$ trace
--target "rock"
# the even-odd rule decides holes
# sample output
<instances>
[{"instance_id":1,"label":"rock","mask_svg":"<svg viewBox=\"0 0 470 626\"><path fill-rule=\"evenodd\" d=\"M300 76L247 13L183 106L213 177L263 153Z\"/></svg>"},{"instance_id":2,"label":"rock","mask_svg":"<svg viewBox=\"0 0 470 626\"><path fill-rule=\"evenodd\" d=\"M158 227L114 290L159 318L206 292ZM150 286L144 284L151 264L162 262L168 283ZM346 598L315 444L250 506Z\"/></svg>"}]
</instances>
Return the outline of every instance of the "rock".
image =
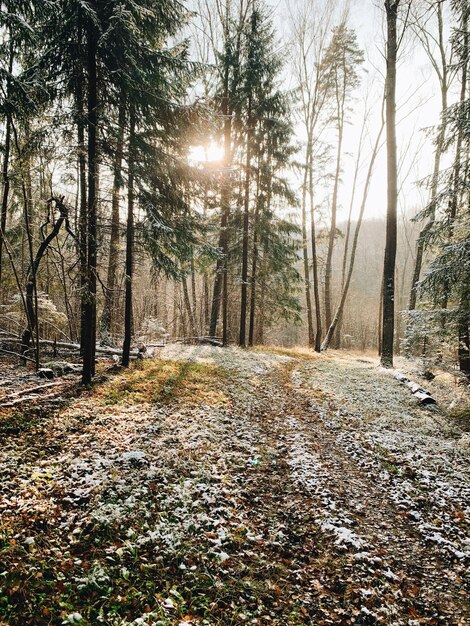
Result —
<instances>
[{"instance_id":1,"label":"rock","mask_svg":"<svg viewBox=\"0 0 470 626\"><path fill-rule=\"evenodd\" d=\"M45 368L40 368L37 372L38 377L46 379L53 379L54 377L54 373L52 369L43 367Z\"/></svg>"},{"instance_id":2,"label":"rock","mask_svg":"<svg viewBox=\"0 0 470 626\"><path fill-rule=\"evenodd\" d=\"M44 367L52 370L55 376L61 376L72 373L81 373L81 367L80 365L63 361L55 361L44 364Z\"/></svg>"}]
</instances>

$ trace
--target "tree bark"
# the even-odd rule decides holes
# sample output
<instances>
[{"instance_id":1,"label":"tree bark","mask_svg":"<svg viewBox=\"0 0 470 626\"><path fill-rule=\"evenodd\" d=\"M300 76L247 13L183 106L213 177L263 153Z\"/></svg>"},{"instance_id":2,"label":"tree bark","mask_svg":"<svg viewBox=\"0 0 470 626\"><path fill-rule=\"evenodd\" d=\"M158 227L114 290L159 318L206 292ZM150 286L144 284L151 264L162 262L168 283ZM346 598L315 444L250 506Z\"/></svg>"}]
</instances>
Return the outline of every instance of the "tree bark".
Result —
<instances>
[{"instance_id":1,"label":"tree bark","mask_svg":"<svg viewBox=\"0 0 470 626\"><path fill-rule=\"evenodd\" d=\"M346 278L342 291L340 302L334 317L321 346L322 351L327 350L335 332L336 327L343 315L344 308L348 293L353 272L359 236L366 204L374 166L380 145L380 139L382 135L384 125L384 121L382 117L382 124L375 143L371 157L364 187L359 215L356 225L351 250L350 261Z\"/></svg>"},{"instance_id":2,"label":"tree bark","mask_svg":"<svg viewBox=\"0 0 470 626\"><path fill-rule=\"evenodd\" d=\"M316 328L314 340L314 350L319 353L321 349L322 323L320 293L318 270L318 264L316 238L315 212L314 205L313 176L313 163L310 161L309 172L309 185L310 207L310 220L311 236L312 258L312 266L313 284L315 308L316 324Z\"/></svg>"},{"instance_id":3,"label":"tree bark","mask_svg":"<svg viewBox=\"0 0 470 626\"><path fill-rule=\"evenodd\" d=\"M303 180L301 213L302 211L302 245L303 261L304 277L305 293L307 313L308 342L310 347L315 347L315 335L313 327L313 317L311 295L310 270L309 263L307 229L307 189L308 179L311 157L311 144L309 138L307 142L305 167ZM317 329L318 327L318 316L317 318ZM320 331L321 329L321 319L320 321ZM318 306L317 311L320 311ZM316 247L316 239L315 244Z\"/></svg>"},{"instance_id":4,"label":"tree bark","mask_svg":"<svg viewBox=\"0 0 470 626\"><path fill-rule=\"evenodd\" d=\"M114 314L116 307L117 275L119 257L120 237L120 197L122 185L122 167L124 140L124 130L126 118L126 99L124 89L122 87L120 98L118 118L118 132L113 167L113 180L111 222L110 244L107 280L101 324L100 332L102 339L109 342L111 334L113 330Z\"/></svg>"},{"instance_id":5,"label":"tree bark","mask_svg":"<svg viewBox=\"0 0 470 626\"><path fill-rule=\"evenodd\" d=\"M2 179L3 185L0 224L0 285L3 294L2 272L3 266L2 262L3 258L3 246L6 229L7 213L10 185L9 170L9 166L11 142L11 117L10 106L8 102L10 94L11 75L13 71L14 51L12 34L10 29L9 59L8 74L6 84L6 97L8 109L6 116L6 125L5 136L4 155L2 171Z\"/></svg>"},{"instance_id":6,"label":"tree bark","mask_svg":"<svg viewBox=\"0 0 470 626\"><path fill-rule=\"evenodd\" d=\"M252 94L250 93L248 99L248 114L247 124L245 177L244 186L243 235L242 258L241 293L240 318L239 343L241 347L246 347L246 327L247 305L248 273L248 259L249 215L250 191L251 167L251 145L253 128L252 111Z\"/></svg>"},{"instance_id":7,"label":"tree bark","mask_svg":"<svg viewBox=\"0 0 470 626\"><path fill-rule=\"evenodd\" d=\"M393 367L394 317L395 311L394 303L395 291L395 270L397 243L397 159L396 136L396 73L397 51L397 19L399 0L386 0L385 7L387 20L386 83L386 121L387 143L387 204L386 235L383 278L382 323L382 341L381 366L389 368Z\"/></svg>"},{"instance_id":8,"label":"tree bark","mask_svg":"<svg viewBox=\"0 0 470 626\"><path fill-rule=\"evenodd\" d=\"M258 262L259 253L258 244L258 232L259 210L259 196L257 193L256 205L254 217L253 232L254 232L253 239L252 266L250 290L250 306L249 329L248 345L253 347L254 341L255 317L256 311L256 290Z\"/></svg>"},{"instance_id":9,"label":"tree bark","mask_svg":"<svg viewBox=\"0 0 470 626\"><path fill-rule=\"evenodd\" d=\"M230 104L230 60L228 34L226 32L226 50L224 62L224 74L223 85L224 93L221 104L222 115L224 120L224 174L221 192L221 221L219 237L219 248L223 256L217 260L213 291L209 332L209 336L216 336L218 318L222 299L223 327L223 344L227 346L227 300L228 296L227 287L228 249L229 240L228 227L230 212L231 190L230 169L232 158L232 150L231 146L232 136L232 114Z\"/></svg>"},{"instance_id":10,"label":"tree bark","mask_svg":"<svg viewBox=\"0 0 470 626\"><path fill-rule=\"evenodd\" d=\"M86 37L87 49L87 72L88 84L87 105L88 127L88 144L87 148L88 160L88 184L86 242L86 250L87 254L86 263L85 284L83 292L83 323L82 330L83 360L82 385L90 385L95 372L96 316L96 276L97 258L96 225L96 207L98 164L97 126L98 122L97 49L97 33L95 24L89 23L87 29Z\"/></svg>"},{"instance_id":11,"label":"tree bark","mask_svg":"<svg viewBox=\"0 0 470 626\"><path fill-rule=\"evenodd\" d=\"M332 262L333 252L336 238L337 222L337 210L338 196L341 168L341 158L343 137L344 117L344 108L346 96L346 75L344 75L342 92L340 94L337 77L335 83L336 89L338 137L335 174L332 201L331 214L331 223L328 241L327 257L325 267L325 291L324 295L325 301L325 318L326 328L331 327L332 315L331 288Z\"/></svg>"},{"instance_id":12,"label":"tree bark","mask_svg":"<svg viewBox=\"0 0 470 626\"><path fill-rule=\"evenodd\" d=\"M126 266L125 289L124 339L123 344L122 363L123 367L128 367L130 359L130 351L132 335L132 318L133 276L134 262L133 258L134 248L134 195L135 173L135 109L131 106L129 122L128 175L128 207L127 220L126 243Z\"/></svg>"}]
</instances>

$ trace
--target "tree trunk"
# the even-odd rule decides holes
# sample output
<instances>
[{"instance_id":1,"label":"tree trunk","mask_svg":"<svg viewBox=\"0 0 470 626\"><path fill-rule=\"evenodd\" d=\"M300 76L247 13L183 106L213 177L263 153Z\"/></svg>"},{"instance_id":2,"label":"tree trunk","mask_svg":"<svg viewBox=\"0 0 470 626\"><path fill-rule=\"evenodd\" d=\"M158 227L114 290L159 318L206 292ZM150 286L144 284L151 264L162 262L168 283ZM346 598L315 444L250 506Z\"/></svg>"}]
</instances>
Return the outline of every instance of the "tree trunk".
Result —
<instances>
[{"instance_id":1,"label":"tree trunk","mask_svg":"<svg viewBox=\"0 0 470 626\"><path fill-rule=\"evenodd\" d=\"M316 352L320 352L321 346L322 324L318 268L317 248L316 241L316 233L313 186L313 167L312 158L310 156L309 176L310 217L311 238L312 256L312 265L313 283L315 307L316 325L316 330L314 338L314 349Z\"/></svg>"},{"instance_id":2,"label":"tree trunk","mask_svg":"<svg viewBox=\"0 0 470 626\"><path fill-rule=\"evenodd\" d=\"M193 308L191 304L187 282L186 276L182 276L182 284L184 303L189 322L192 337L198 337L198 332Z\"/></svg>"},{"instance_id":3,"label":"tree trunk","mask_svg":"<svg viewBox=\"0 0 470 626\"><path fill-rule=\"evenodd\" d=\"M132 304L133 274L134 264L133 260L134 246L134 194L135 172L135 109L131 106L129 122L128 169L128 207L127 220L126 243L126 262L125 295L124 334L122 362L123 367L128 367L130 359L130 352L132 333Z\"/></svg>"},{"instance_id":4,"label":"tree trunk","mask_svg":"<svg viewBox=\"0 0 470 626\"><path fill-rule=\"evenodd\" d=\"M219 247L223 256L217 260L214 283L209 332L209 336L215 336L217 331L217 324L221 301L223 298L223 344L227 345L227 281L226 277L228 261L228 227L230 212L231 189L230 170L232 155L231 143L232 127L232 121L230 105L229 82L230 72L228 51L226 53L224 75L224 94L221 105L222 113L224 120L224 175L221 192L221 222L219 238ZM228 46L228 39L225 44Z\"/></svg>"},{"instance_id":5,"label":"tree trunk","mask_svg":"<svg viewBox=\"0 0 470 626\"><path fill-rule=\"evenodd\" d=\"M302 217L302 247L303 259L304 279L307 316L308 340L309 347L315 347L315 335L313 327L313 318L311 296L310 271L309 264L307 230L307 191L308 175L310 163L311 143L310 145L310 137L307 142L305 166L302 191L302 203L301 207ZM321 320L320 322L320 330L321 328ZM318 324L318 316L317 321Z\"/></svg>"},{"instance_id":6,"label":"tree trunk","mask_svg":"<svg viewBox=\"0 0 470 626\"><path fill-rule=\"evenodd\" d=\"M97 256L96 227L96 201L98 165L97 125L98 121L97 109L98 103L97 68L97 37L96 26L90 23L87 28L87 70L88 84L87 105L88 127L88 183L86 243L86 275L85 288L83 292L83 323L82 332L83 358L82 385L90 385L95 371L96 319L96 278Z\"/></svg>"},{"instance_id":7,"label":"tree trunk","mask_svg":"<svg viewBox=\"0 0 470 626\"><path fill-rule=\"evenodd\" d=\"M259 208L259 199L257 199L254 218L254 223L253 227L254 231L251 280L250 291L250 307L249 330L248 346L253 346L254 342L255 315L256 311L256 292L257 270L259 252L258 247L258 230Z\"/></svg>"},{"instance_id":8,"label":"tree trunk","mask_svg":"<svg viewBox=\"0 0 470 626\"><path fill-rule=\"evenodd\" d=\"M335 329L343 315L344 308L348 293L353 272L359 236L368 195L371 180L375 162L380 146L380 139L383 131L384 121L382 116L382 124L376 139L370 161L363 192L360 210L355 229L351 250L350 261L346 278L342 291L340 302L334 317L321 346L321 350L327 350L330 342L334 334Z\"/></svg>"},{"instance_id":9,"label":"tree trunk","mask_svg":"<svg viewBox=\"0 0 470 626\"><path fill-rule=\"evenodd\" d=\"M117 275L119 258L120 236L120 196L122 185L122 168L124 137L124 130L126 118L126 99L124 90L122 87L120 98L118 118L118 132L113 167L113 180L111 222L110 245L108 269L103 311L101 319L101 325L100 332L102 340L111 343L110 339L113 330L114 314L116 307Z\"/></svg>"},{"instance_id":10,"label":"tree trunk","mask_svg":"<svg viewBox=\"0 0 470 626\"><path fill-rule=\"evenodd\" d=\"M21 342L21 348L22 364L26 366L26 358L25 356L29 349L30 344L34 332L36 335L36 367L39 368L39 338L37 330L38 321L37 314L37 303L34 302L36 283L36 276L41 261L50 244L59 234L62 224L67 218L67 210L63 202L63 198L56 200L56 204L60 211L60 216L56 221L51 232L42 241L34 257L31 252L31 262L27 274L25 293L25 300L27 320L27 326L22 333Z\"/></svg>"},{"instance_id":11,"label":"tree trunk","mask_svg":"<svg viewBox=\"0 0 470 626\"><path fill-rule=\"evenodd\" d=\"M247 305L248 273L248 259L249 215L250 190L251 168L251 145L253 128L252 111L252 96L250 92L248 99L247 138L246 139L246 166L244 186L243 235L242 258L241 295L240 318L239 343L240 347L245 347L246 343L246 327Z\"/></svg>"},{"instance_id":12,"label":"tree trunk","mask_svg":"<svg viewBox=\"0 0 470 626\"><path fill-rule=\"evenodd\" d=\"M387 66L386 79L386 118L387 140L387 204L386 235L383 278L383 298L382 343L381 366L389 368L393 367L394 314L395 281L395 270L397 243L397 170L396 137L396 104L395 100L396 84L397 38L397 17L399 0L386 0L385 5L387 20L387 43L386 62Z\"/></svg>"},{"instance_id":13,"label":"tree trunk","mask_svg":"<svg viewBox=\"0 0 470 626\"><path fill-rule=\"evenodd\" d=\"M11 140L11 115L9 102L7 103L8 109L6 115L6 125L5 136L4 155L2 171L2 178L3 186L1 210L0 223L0 289L2 286L2 271L3 267L2 262L4 237L5 237L8 203L10 186L9 171L9 167ZM10 29L9 61L8 74L6 84L6 100L8 101L10 94L10 90L11 76L13 71L14 51L12 34ZM4 301L2 299L0 303Z\"/></svg>"},{"instance_id":14,"label":"tree trunk","mask_svg":"<svg viewBox=\"0 0 470 626\"><path fill-rule=\"evenodd\" d=\"M355 165L354 175L350 201L344 246L344 250L342 263L341 286L341 293L343 292L345 284L349 249L349 245L351 234L352 213L353 209L361 157L364 132L366 127L367 111L365 111L358 147L357 155ZM335 336L335 348L341 348L341 337L343 321L343 317L344 307L337 322L334 338Z\"/></svg>"},{"instance_id":15,"label":"tree trunk","mask_svg":"<svg viewBox=\"0 0 470 626\"><path fill-rule=\"evenodd\" d=\"M346 78L344 78L344 85L341 97L338 91L338 85L336 82L336 92L338 123L338 145L336 155L336 163L335 178L333 188L333 197L331 203L331 221L330 232L328 238L328 248L326 256L325 271L325 317L326 329L331 326L332 309L331 308L331 273L332 269L333 253L336 237L336 217L338 210L338 200L339 180L341 172L341 152L343 145L344 105L346 97Z\"/></svg>"}]
</instances>

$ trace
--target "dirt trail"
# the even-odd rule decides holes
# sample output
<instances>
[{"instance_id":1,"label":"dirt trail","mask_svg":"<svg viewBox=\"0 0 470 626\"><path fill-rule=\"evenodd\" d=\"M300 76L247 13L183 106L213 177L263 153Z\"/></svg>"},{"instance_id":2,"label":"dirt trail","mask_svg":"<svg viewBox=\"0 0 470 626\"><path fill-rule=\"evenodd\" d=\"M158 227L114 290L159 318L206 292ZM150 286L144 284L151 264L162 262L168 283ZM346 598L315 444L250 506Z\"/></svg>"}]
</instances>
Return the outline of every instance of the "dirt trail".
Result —
<instances>
[{"instance_id":1,"label":"dirt trail","mask_svg":"<svg viewBox=\"0 0 470 626\"><path fill-rule=\"evenodd\" d=\"M263 381L257 392L257 401L250 414L262 416L258 423L266 437L265 454L271 461L271 471L262 474L265 484L256 486L261 498L270 497L271 502L258 521L261 526L269 514L269 509L281 511L281 517L294 514L289 521L290 533L305 533L307 520L302 518L308 510L313 511L307 518L312 530L322 530L321 548L318 537L310 539L312 552L306 557L306 540L300 542L292 556L303 560L302 585L310 624L322 619L326 623L346 623L351 617L358 623L391 623L422 623L457 624L469 623L470 615L462 586L463 562L450 559L445 545L441 547L429 542L390 497L387 480L384 484L363 457L354 459L343 447L337 425L333 429L324 424L328 417L323 408L312 401L310 389L293 381L298 379L303 365L293 362ZM328 598L327 607L322 611L322 600ZM275 488L276 482L282 486L281 490Z\"/></svg>"},{"instance_id":2,"label":"dirt trail","mask_svg":"<svg viewBox=\"0 0 470 626\"><path fill-rule=\"evenodd\" d=\"M468 518L469 470L468 451L459 445L461 434L441 412L420 410L407 391L367 360L282 353L170 346L161 353L162 361L149 361L72 401L69 407L30 422L17 419L0 451L0 514L0 625L33 626L76 624L83 626L186 626L255 624L264 626L383 624L402 626L470 624L465 575L469 552Z\"/></svg>"}]
</instances>

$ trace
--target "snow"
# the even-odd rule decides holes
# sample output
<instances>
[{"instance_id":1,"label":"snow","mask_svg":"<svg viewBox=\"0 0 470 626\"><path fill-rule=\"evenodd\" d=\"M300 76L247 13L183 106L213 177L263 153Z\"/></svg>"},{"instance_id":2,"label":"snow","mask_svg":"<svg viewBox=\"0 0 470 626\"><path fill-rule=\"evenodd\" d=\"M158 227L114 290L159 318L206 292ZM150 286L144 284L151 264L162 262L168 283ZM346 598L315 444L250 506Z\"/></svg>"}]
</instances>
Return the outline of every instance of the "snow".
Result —
<instances>
[{"instance_id":1,"label":"snow","mask_svg":"<svg viewBox=\"0 0 470 626\"><path fill-rule=\"evenodd\" d=\"M354 357L325 356L302 360L275 353L177 345L165 347L160 353L163 359L186 359L228 369L231 380L227 394L231 401L225 404L102 406L86 398L77 398L35 438L46 437L44 458L36 454L35 441L16 447L13 441L0 451L0 475L5 486L4 510L25 516L39 515L46 529L50 519L72 546L79 545L84 532L91 527L110 542L103 548L106 560L74 559L74 574L62 574L78 589L106 587L109 582L107 564L113 564L124 579L132 574L133 557L143 550L158 567L170 561L182 577L197 576L199 572L214 571L214 587L233 575L232 569L243 559L263 564L262 577L275 576L269 568L277 557L299 588L299 606L315 607L322 603L311 591L313 578L324 592L340 573L349 592L353 589L357 623L411 624L414 620L400 619L403 604L402 585L405 566L411 571L415 559L437 556L454 578L470 556L469 538L464 521L468 515L470 451L458 443L464 436L440 409L432 413L417 406L409 391L376 369L373 361L360 362ZM159 597L159 610L180 626L199 623L176 613L181 600L170 591L171 581ZM157 623L162 614L137 612L112 626ZM305 533L314 533L322 568L314 570L315 558L302 552ZM280 511L270 504L272 475L282 474L283 488L278 494ZM26 528L20 542L36 550L34 531ZM308 519L296 545L291 538L302 514ZM325 553L337 568L330 579L322 560ZM64 624L81 623L73 612L65 618ZM247 620L269 621L251 615L243 606ZM423 551L413 556L410 546L423 546ZM437 572L446 581L446 572Z\"/></svg>"}]
</instances>

